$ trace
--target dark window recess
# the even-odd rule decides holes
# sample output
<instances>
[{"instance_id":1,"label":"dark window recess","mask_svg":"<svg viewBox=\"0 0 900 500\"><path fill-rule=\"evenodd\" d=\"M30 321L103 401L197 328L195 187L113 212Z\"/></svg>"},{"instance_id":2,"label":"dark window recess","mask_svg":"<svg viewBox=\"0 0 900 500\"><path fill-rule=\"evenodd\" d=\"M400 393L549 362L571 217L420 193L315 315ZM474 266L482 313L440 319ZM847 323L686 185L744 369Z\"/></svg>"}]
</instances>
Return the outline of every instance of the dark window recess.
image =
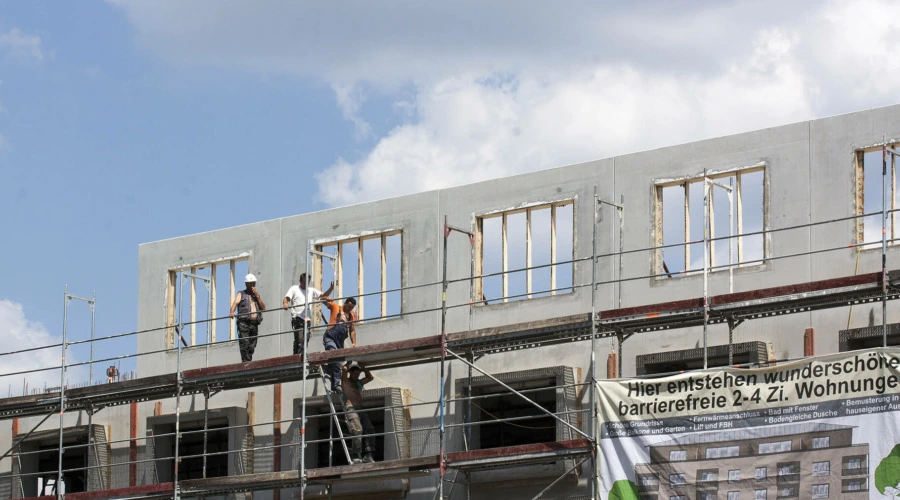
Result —
<instances>
[{"instance_id":1,"label":"dark window recess","mask_svg":"<svg viewBox=\"0 0 900 500\"><path fill-rule=\"evenodd\" d=\"M180 459L180 464L178 472L178 480L203 479L203 467L204 433L192 431L203 430L203 420L181 422L180 427L182 435L179 441L179 457L186 457ZM227 419L216 419L209 422L207 426L206 439L206 478L228 476L229 453L218 453L229 451L229 433ZM157 439L156 454L157 458L174 457L174 439ZM174 424L155 425L155 431L158 435L171 434L175 432ZM174 461L170 460L158 461L158 467L169 467L169 474L174 474Z\"/></svg>"},{"instance_id":2,"label":"dark window recess","mask_svg":"<svg viewBox=\"0 0 900 500\"><path fill-rule=\"evenodd\" d=\"M27 497L56 494L59 460L59 430L38 431L27 437L20 435L13 439L24 439L15 451L22 454L13 463L12 476L20 475L22 493ZM89 467L97 464L95 456L86 446L89 442L88 426L65 428L63 440L65 449L62 462L63 474L64 493L86 492L99 486L90 484ZM100 426L94 425L97 441L96 450L101 454L105 448L105 437ZM99 478L96 467L93 473L94 478ZM101 463L106 464L105 458Z\"/></svg>"},{"instance_id":3,"label":"dark window recess","mask_svg":"<svg viewBox=\"0 0 900 500\"><path fill-rule=\"evenodd\" d=\"M556 441L556 421L516 394L504 394L473 401L473 419L478 422L487 422L480 425L480 441L477 449L482 449ZM551 412L556 413L557 390L555 380L542 380L536 386L544 385L548 389L526 393L528 397L545 409ZM473 389L474 396L508 392L500 386ZM537 417L509 422L500 422L496 420L527 416Z\"/></svg>"},{"instance_id":4,"label":"dark window recess","mask_svg":"<svg viewBox=\"0 0 900 500\"><path fill-rule=\"evenodd\" d=\"M330 413L330 409L326 406L312 410L319 412L314 420L315 424L315 439L326 439L331 429L331 437L335 440L330 442L333 447L331 466L337 466L348 465L341 441L334 422L334 418ZM377 434L385 433L385 409L380 409L370 409L366 412ZM316 468L329 467L329 441L316 443ZM376 448L373 457L377 463L384 460L384 435L376 435L374 439ZM352 441L349 437L343 414L338 416L348 450L353 454ZM335 411L342 411L340 405L335 405ZM358 410L361 414L363 410Z\"/></svg>"},{"instance_id":5,"label":"dark window recess","mask_svg":"<svg viewBox=\"0 0 900 500\"><path fill-rule=\"evenodd\" d=\"M840 351L842 352L866 349L877 347L881 347L883 342L883 333L881 324L876 326L865 327L839 331L839 343ZM896 346L900 345L900 323L887 324L887 346Z\"/></svg>"},{"instance_id":6,"label":"dark window recess","mask_svg":"<svg viewBox=\"0 0 900 500\"><path fill-rule=\"evenodd\" d=\"M57 477L59 454L58 443L53 445L41 445L37 472L42 474L36 476L38 485L43 490L36 493L40 495L56 494L55 485ZM78 470L63 473L63 483L65 487L65 493L87 492L87 470ZM87 465L87 458L86 447L67 449L63 456L62 466L64 471L68 469L84 469ZM63 441L65 446L88 444L86 440Z\"/></svg>"},{"instance_id":7,"label":"dark window recess","mask_svg":"<svg viewBox=\"0 0 900 500\"><path fill-rule=\"evenodd\" d=\"M669 374L684 371L703 369L703 348L695 348L683 350L664 352L636 356L637 375ZM768 362L768 354L765 342L746 342L733 344L733 365L764 364ZM707 355L709 367L729 366L729 345L709 346Z\"/></svg>"}]
</instances>

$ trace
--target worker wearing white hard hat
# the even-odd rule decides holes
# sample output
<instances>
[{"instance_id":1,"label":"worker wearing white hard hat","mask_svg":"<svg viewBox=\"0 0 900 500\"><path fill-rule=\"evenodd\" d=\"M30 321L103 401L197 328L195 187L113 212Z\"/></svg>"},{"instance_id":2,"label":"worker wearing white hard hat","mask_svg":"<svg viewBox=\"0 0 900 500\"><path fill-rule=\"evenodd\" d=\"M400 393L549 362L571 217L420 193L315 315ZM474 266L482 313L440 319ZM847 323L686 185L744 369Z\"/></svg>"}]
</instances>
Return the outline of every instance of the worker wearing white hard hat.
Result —
<instances>
[{"instance_id":1,"label":"worker wearing white hard hat","mask_svg":"<svg viewBox=\"0 0 900 500\"><path fill-rule=\"evenodd\" d=\"M239 338L239 347L242 361L247 362L251 361L257 343L258 325L263 321L263 312L266 307L256 287L257 280L254 274L248 273L245 277L245 290L238 292L234 298L230 310L230 317L235 319L235 312L237 308L237 327Z\"/></svg>"}]
</instances>

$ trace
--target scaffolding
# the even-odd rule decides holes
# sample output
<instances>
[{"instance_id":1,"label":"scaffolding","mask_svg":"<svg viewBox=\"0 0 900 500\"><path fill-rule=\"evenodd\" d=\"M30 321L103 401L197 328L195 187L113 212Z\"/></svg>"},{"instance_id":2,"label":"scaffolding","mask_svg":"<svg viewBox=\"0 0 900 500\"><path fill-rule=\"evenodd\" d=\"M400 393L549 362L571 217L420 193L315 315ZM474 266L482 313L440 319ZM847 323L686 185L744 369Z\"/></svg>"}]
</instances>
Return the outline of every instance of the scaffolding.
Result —
<instances>
[{"instance_id":1,"label":"scaffolding","mask_svg":"<svg viewBox=\"0 0 900 500\"><path fill-rule=\"evenodd\" d=\"M448 240L454 232L466 236L474 246L476 234L443 221L442 280L396 288L390 292L440 286L440 306L401 314L441 314L439 335L319 352L310 352L233 364L184 369L181 362L182 343L175 340L173 348L95 360L93 344L105 340L174 329L179 336L186 326L222 318L213 318L185 323L179 310L177 325L95 338L92 324L90 340L67 341L64 321L62 344L0 353L0 358L45 349L60 348L61 366L9 373L5 376L60 369L59 390L0 399L0 419L13 419L14 444L1 456L20 464L23 457L58 451L56 485L64 485L64 474L129 466L129 487L113 488L102 482L97 490L66 494L57 486L56 498L182 498L270 490L280 499L280 489L297 488L302 499L309 487L319 485L330 495L335 484L394 479L435 477L434 498L451 498L458 483L470 491L470 475L481 471L548 463L563 464L562 472L533 498L542 498L561 481L588 466L590 498L599 498L597 403L594 390L598 378L596 356L599 339L614 339L618 350L613 375L622 376L622 349L628 339L641 333L690 327L703 327L703 369L708 368L707 326L726 323L728 329L729 365L734 366L733 330L747 320L869 303L882 305L882 345L887 346L887 302L900 297L900 270L888 270L886 254L890 241L882 230L881 271L710 296L707 280L710 273L724 268L730 273L742 266L848 249L847 245L787 255L764 255L756 262L733 262L715 267L704 258L702 296L669 302L623 307L620 286L627 281L667 278L668 272L625 277L622 259L624 255L702 243L706 253L714 243L758 234L763 236L880 215L884 226L893 212L883 200L881 211L787 227L711 237L708 199L713 187L724 187L704 177L704 239L684 242L625 250L624 245L624 198L614 202L600 199L594 189L591 256L553 263L479 275L457 278L447 277ZM397 429L375 434L384 438L438 431L438 453L361 464L333 465L330 455L328 467L308 467L305 450L311 445L340 443L347 453L338 417L348 413L331 405L328 414L308 415L307 379L322 380L322 366L352 360L364 363L373 370L439 362L438 400L367 408L358 411L399 411L415 406L434 406L437 425L416 429ZM446 332L447 314L451 309L479 307L484 297L475 297L476 280L569 263L591 263L591 281L545 291L590 288L591 312L495 327ZM103 408L132 404L132 429L136 418L136 403L175 398L174 431L118 440L107 439L105 445L128 443L129 461L103 465L96 460L75 468L63 468L65 450L98 449L93 436L86 444L64 445L65 413L85 411L90 419ZM535 401L534 389L517 388L506 376L491 374L476 363L484 356L563 344L582 350L584 342L590 342L588 375L574 383L554 386L552 390L588 391L588 408L548 410ZM272 444L209 452L209 400L220 392L277 384L278 408L274 421L219 425L215 429L251 431L256 426L275 426L279 437ZM473 450L471 429L484 423L472 419L472 406L480 398L514 396L538 410L534 415L494 419L490 422L518 424L540 418L551 419L565 440ZM65 378L67 369L88 364L101 363L172 351L176 352L176 373L68 389ZM59 414L59 450L22 451L20 446L54 414ZM614 210L619 222L618 252L598 254L598 229L604 210ZM280 383L302 382L300 419L281 419ZM181 429L182 397L203 395L203 429ZM468 371L468 390L459 395L447 390L446 367L455 361ZM243 470L245 456L263 450L273 450L274 471L261 473ZM307 439L307 422L318 417L337 423L339 437ZM174 441L174 457L139 459L135 450L141 440L148 449L165 439ZM207 478L208 458L232 457L239 473ZM172 481L160 481L155 472L150 484L138 484L137 466L148 466L156 472L160 463L172 465ZM601 285L616 285L618 300L615 308L600 310L596 292ZM66 364L65 352L69 347L86 343L92 347L90 361ZM179 462L202 458L202 478L179 478ZM463 303L447 304L448 286L468 282L471 296ZM203 453L180 455L179 442L187 436L203 436ZM503 390L480 396L472 393L473 371ZM280 430L283 423L299 423L300 443L282 443ZM598 279L598 265L603 258L619 263L615 279ZM281 470L281 449L294 450L299 456L299 469ZM447 423L449 403L465 403L463 423ZM14 497L25 497L21 478L47 473L26 473L14 466ZM445 433L461 428L463 449L450 451ZM19 418L44 417L22 436L18 433ZM310 241L307 252L307 277L312 257L335 258L315 249ZM882 192L886 190L887 158L898 155L885 144ZM303 343L325 326L305 324ZM88 301L93 315L95 300L72 296L65 290L66 309L73 298ZM876 242L859 242L848 247L858 249ZM294 331L288 330L260 336L278 336Z\"/></svg>"}]
</instances>

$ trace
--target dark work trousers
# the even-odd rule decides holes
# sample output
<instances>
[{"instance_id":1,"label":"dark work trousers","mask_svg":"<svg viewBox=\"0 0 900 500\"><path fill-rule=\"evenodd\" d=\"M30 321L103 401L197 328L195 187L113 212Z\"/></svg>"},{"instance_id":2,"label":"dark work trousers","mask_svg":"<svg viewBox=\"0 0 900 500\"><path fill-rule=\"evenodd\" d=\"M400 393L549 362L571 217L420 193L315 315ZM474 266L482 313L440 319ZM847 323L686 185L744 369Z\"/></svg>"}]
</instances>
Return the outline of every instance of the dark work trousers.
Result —
<instances>
[{"instance_id":1,"label":"dark work trousers","mask_svg":"<svg viewBox=\"0 0 900 500\"><path fill-rule=\"evenodd\" d=\"M239 347L242 361L247 362L251 361L257 344L258 325L249 321L238 320L237 325L239 340Z\"/></svg>"},{"instance_id":2,"label":"dark work trousers","mask_svg":"<svg viewBox=\"0 0 900 500\"><path fill-rule=\"evenodd\" d=\"M339 321L338 323L327 330L323 336L323 343L326 351L344 348L344 342L349 334L349 330L348 326L345 322ZM341 362L331 362L326 365L326 372L331 378L331 391L335 392L340 390L341 373Z\"/></svg>"},{"instance_id":3,"label":"dark work trousers","mask_svg":"<svg viewBox=\"0 0 900 500\"><path fill-rule=\"evenodd\" d=\"M348 398L344 402L345 419L349 433L352 438L352 445L354 449L354 453L360 458L365 454L371 454L375 452L374 434L375 430L371 422L367 413L363 410L357 410ZM367 436L362 437L363 433Z\"/></svg>"},{"instance_id":4,"label":"dark work trousers","mask_svg":"<svg viewBox=\"0 0 900 500\"><path fill-rule=\"evenodd\" d=\"M304 334L304 322L309 323L309 320L304 320L304 318L298 316L291 318L291 323L294 335L293 350L293 354L302 354L309 341L309 336L306 337L306 342L301 343L301 339ZM307 327L307 332L310 330Z\"/></svg>"}]
</instances>

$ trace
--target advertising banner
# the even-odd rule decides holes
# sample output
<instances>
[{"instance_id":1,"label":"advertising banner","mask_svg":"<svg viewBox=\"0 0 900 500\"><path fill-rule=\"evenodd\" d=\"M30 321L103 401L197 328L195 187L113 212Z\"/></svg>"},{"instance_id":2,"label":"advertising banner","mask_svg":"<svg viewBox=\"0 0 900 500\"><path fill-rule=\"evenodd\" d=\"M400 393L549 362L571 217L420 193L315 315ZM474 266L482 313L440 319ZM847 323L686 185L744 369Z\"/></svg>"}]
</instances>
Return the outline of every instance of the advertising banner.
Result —
<instances>
[{"instance_id":1,"label":"advertising banner","mask_svg":"<svg viewBox=\"0 0 900 500\"><path fill-rule=\"evenodd\" d=\"M807 359L762 369L714 369L659 378L605 380L597 382L600 417L600 455L601 499L708 500L871 498L900 497L900 349L887 348L853 352Z\"/></svg>"}]
</instances>

